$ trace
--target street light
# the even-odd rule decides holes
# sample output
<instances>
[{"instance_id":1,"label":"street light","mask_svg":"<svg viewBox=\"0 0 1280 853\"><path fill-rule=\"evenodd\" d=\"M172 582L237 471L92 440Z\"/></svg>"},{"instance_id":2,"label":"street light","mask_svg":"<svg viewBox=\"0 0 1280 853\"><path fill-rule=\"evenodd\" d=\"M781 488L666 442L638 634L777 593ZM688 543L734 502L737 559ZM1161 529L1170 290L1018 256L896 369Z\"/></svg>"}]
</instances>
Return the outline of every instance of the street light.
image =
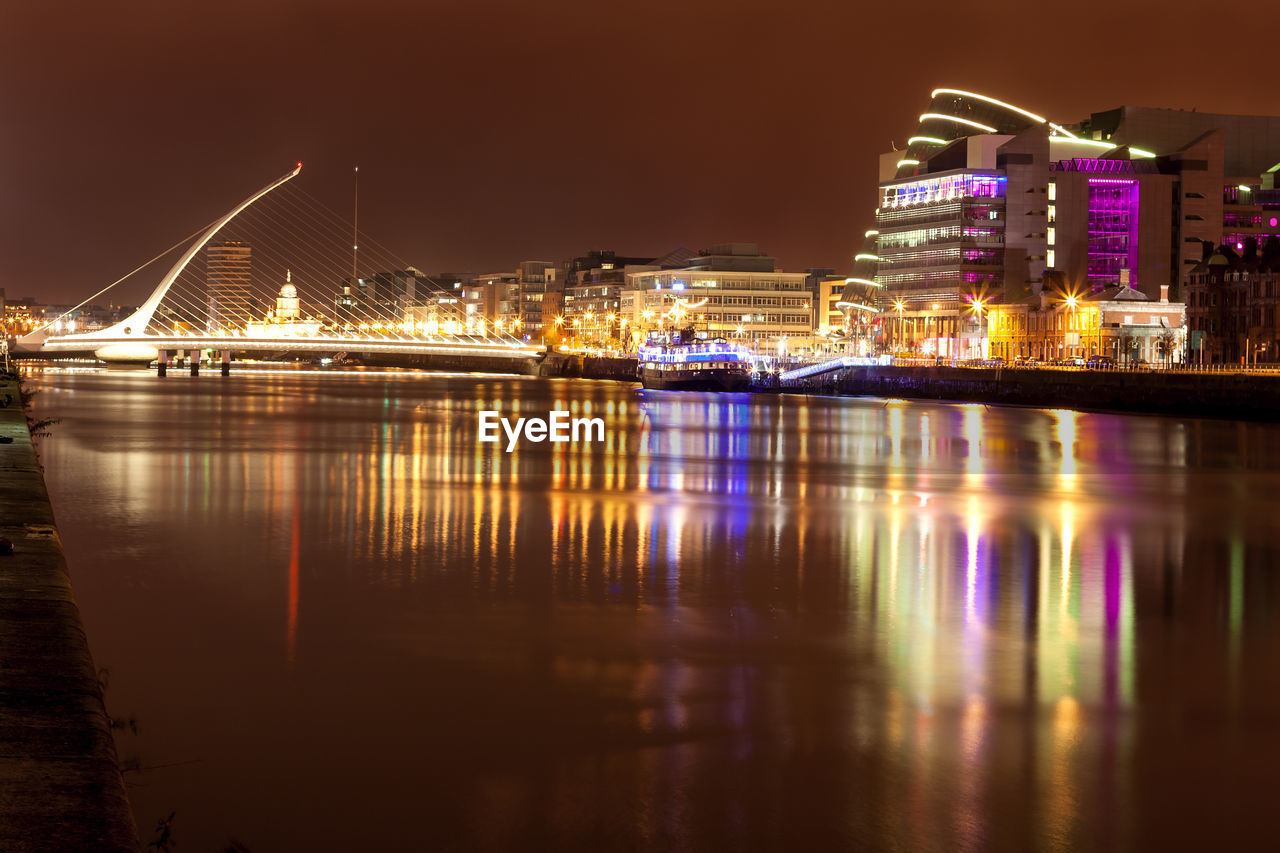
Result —
<instances>
[{"instance_id":1,"label":"street light","mask_svg":"<svg viewBox=\"0 0 1280 853\"><path fill-rule=\"evenodd\" d=\"M976 321L979 333L981 333L982 322L987 298L976 296L970 296L970 313L976 315ZM981 345L979 345L979 358L981 355ZM971 352L969 357L974 357Z\"/></svg>"},{"instance_id":2,"label":"street light","mask_svg":"<svg viewBox=\"0 0 1280 853\"><path fill-rule=\"evenodd\" d=\"M905 300L901 299L896 299L894 303L894 309L897 313L897 335L895 335L895 339L891 344L891 352L901 352L901 339L903 336L903 312L905 308ZM893 348L896 344L896 350Z\"/></svg>"},{"instance_id":3,"label":"street light","mask_svg":"<svg viewBox=\"0 0 1280 853\"><path fill-rule=\"evenodd\" d=\"M1065 297L1064 302L1071 312L1071 327L1078 333L1076 318L1076 308L1078 301L1076 294L1069 294Z\"/></svg>"}]
</instances>

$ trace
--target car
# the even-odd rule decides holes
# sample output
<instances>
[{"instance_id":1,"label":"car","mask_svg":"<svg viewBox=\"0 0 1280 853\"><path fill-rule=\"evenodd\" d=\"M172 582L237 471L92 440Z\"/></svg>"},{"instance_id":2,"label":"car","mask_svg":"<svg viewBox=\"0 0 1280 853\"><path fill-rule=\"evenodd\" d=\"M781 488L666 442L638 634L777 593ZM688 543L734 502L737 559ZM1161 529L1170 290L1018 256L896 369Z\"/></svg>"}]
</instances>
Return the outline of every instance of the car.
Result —
<instances>
[{"instance_id":1,"label":"car","mask_svg":"<svg viewBox=\"0 0 1280 853\"><path fill-rule=\"evenodd\" d=\"M1131 370L1151 370L1151 364L1143 358L1139 357L1128 360L1127 368Z\"/></svg>"},{"instance_id":2,"label":"car","mask_svg":"<svg viewBox=\"0 0 1280 853\"><path fill-rule=\"evenodd\" d=\"M1108 369L1113 367L1114 363L1112 358L1108 356L1094 355L1088 358L1085 363L1086 367L1092 369Z\"/></svg>"}]
</instances>

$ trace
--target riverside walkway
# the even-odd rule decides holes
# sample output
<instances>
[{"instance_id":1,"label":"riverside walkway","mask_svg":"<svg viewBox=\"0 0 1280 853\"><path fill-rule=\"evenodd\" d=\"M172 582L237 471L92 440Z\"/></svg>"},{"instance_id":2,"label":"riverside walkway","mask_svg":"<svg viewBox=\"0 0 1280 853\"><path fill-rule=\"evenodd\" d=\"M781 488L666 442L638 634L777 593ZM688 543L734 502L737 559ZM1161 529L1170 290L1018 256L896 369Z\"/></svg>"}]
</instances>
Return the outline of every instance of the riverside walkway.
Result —
<instances>
[{"instance_id":1,"label":"riverside walkway","mask_svg":"<svg viewBox=\"0 0 1280 853\"><path fill-rule=\"evenodd\" d=\"M137 851L137 839L96 672L72 589L42 474L38 465L15 380L0 377L0 403L8 396L12 400L0 410L0 440L13 439L0 445L0 536L12 543L12 554L0 553L0 851Z\"/></svg>"}]
</instances>

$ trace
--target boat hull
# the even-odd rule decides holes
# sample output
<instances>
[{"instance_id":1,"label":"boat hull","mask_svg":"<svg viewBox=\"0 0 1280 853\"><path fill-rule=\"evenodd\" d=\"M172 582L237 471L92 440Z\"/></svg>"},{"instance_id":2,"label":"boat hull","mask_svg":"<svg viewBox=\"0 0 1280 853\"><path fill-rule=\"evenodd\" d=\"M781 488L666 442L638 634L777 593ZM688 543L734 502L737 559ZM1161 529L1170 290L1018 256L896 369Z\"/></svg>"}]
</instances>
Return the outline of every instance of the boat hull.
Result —
<instances>
[{"instance_id":1,"label":"boat hull","mask_svg":"<svg viewBox=\"0 0 1280 853\"><path fill-rule=\"evenodd\" d=\"M749 390L751 385L750 376L746 371L719 368L700 370L656 370L649 368L641 368L638 377L644 388L654 390L736 392Z\"/></svg>"}]
</instances>

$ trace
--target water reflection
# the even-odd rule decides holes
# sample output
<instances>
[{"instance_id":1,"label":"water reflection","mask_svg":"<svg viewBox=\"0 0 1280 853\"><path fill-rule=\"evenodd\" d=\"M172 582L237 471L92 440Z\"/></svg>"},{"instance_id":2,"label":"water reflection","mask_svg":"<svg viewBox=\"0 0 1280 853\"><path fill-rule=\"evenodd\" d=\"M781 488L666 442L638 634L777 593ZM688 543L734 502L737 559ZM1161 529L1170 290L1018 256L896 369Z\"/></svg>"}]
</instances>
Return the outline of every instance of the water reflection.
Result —
<instances>
[{"instance_id":1,"label":"water reflection","mask_svg":"<svg viewBox=\"0 0 1280 853\"><path fill-rule=\"evenodd\" d=\"M1246 839L1263 824L1247 810L1280 775L1269 760L1275 737L1250 723L1280 709L1270 673L1278 662L1274 516L1280 436L1268 426L875 400L657 394L605 383L469 377L274 375L199 378L46 373L39 414L64 419L43 454L96 656L113 669L112 703L153 722L135 747L159 762L200 754L200 769L150 777L134 796L141 826L180 804L192 843L218 844L234 833L266 848L570 847L715 848L831 845L920 850L1114 848ZM476 413L486 408L530 417L558 408L608 423L602 444L478 443ZM1193 805L1214 821L1170 820L1170 804Z\"/></svg>"}]
</instances>

